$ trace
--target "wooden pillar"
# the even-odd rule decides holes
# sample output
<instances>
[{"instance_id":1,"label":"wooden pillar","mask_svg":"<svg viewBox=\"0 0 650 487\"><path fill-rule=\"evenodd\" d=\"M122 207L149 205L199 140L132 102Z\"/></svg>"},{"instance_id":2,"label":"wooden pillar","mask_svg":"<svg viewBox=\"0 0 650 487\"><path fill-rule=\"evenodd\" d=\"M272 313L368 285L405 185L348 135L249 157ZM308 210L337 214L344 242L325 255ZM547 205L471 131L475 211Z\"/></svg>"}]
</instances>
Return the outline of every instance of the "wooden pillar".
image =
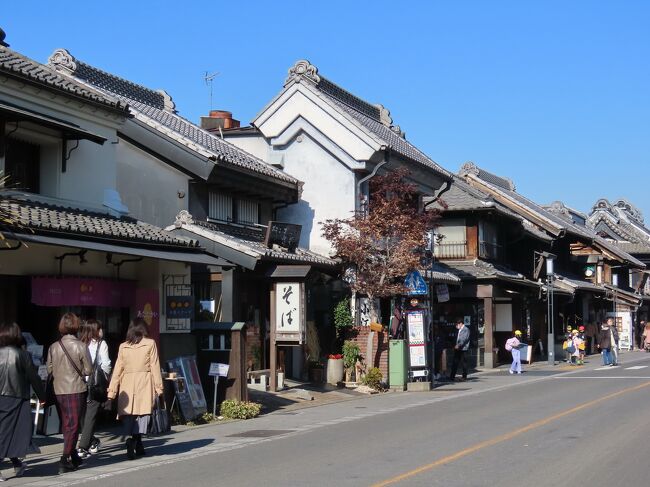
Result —
<instances>
[{"instance_id":1,"label":"wooden pillar","mask_svg":"<svg viewBox=\"0 0 650 487\"><path fill-rule=\"evenodd\" d=\"M230 355L228 380L235 380L233 387L226 388L226 399L236 399L242 401L248 401L248 396L246 362L246 328L245 326L240 330L231 332L231 350Z\"/></svg>"},{"instance_id":2,"label":"wooden pillar","mask_svg":"<svg viewBox=\"0 0 650 487\"><path fill-rule=\"evenodd\" d=\"M484 359L486 369L495 367L496 363L493 351L494 347L494 334L495 314L493 298L489 297L483 298L484 304L484 319L485 323L484 342L485 346Z\"/></svg>"},{"instance_id":3,"label":"wooden pillar","mask_svg":"<svg viewBox=\"0 0 650 487\"><path fill-rule=\"evenodd\" d=\"M234 318L234 268L224 269L222 273L222 316L221 321L226 322L231 322L235 321Z\"/></svg>"},{"instance_id":4,"label":"wooden pillar","mask_svg":"<svg viewBox=\"0 0 650 487\"><path fill-rule=\"evenodd\" d=\"M271 392L277 392L277 353L276 336L275 332L276 328L275 317L276 319L275 306L275 289L273 286L270 292L270 365L270 388Z\"/></svg>"}]
</instances>

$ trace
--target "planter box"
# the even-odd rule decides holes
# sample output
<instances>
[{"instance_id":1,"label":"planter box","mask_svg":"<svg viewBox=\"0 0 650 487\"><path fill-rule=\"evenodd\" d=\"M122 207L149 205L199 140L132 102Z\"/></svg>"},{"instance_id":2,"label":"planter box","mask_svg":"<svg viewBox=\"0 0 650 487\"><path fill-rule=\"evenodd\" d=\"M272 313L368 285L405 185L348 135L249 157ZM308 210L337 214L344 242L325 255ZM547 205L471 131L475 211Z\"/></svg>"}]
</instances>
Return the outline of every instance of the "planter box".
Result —
<instances>
[{"instance_id":1,"label":"planter box","mask_svg":"<svg viewBox=\"0 0 650 487\"><path fill-rule=\"evenodd\" d=\"M327 383L333 385L337 385L343 381L344 374L343 359L328 359L327 368Z\"/></svg>"},{"instance_id":2,"label":"planter box","mask_svg":"<svg viewBox=\"0 0 650 487\"><path fill-rule=\"evenodd\" d=\"M322 383L323 381L323 369L321 368L311 368L313 369L309 369L309 376L310 382L315 383Z\"/></svg>"}]
</instances>

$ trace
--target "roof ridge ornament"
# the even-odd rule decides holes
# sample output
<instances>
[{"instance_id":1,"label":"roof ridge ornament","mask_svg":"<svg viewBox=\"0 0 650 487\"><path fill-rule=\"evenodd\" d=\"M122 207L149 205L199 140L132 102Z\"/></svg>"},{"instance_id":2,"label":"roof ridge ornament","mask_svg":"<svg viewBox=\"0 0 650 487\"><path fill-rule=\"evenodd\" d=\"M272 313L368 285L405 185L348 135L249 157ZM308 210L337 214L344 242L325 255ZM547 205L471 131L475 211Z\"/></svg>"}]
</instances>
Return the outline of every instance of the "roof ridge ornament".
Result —
<instances>
[{"instance_id":1,"label":"roof ridge ornament","mask_svg":"<svg viewBox=\"0 0 650 487\"><path fill-rule=\"evenodd\" d=\"M77 67L76 60L73 55L63 48L59 48L52 53L48 59L48 64L52 66L58 70L63 70L72 73L76 71Z\"/></svg>"},{"instance_id":2,"label":"roof ridge ornament","mask_svg":"<svg viewBox=\"0 0 650 487\"><path fill-rule=\"evenodd\" d=\"M292 82L298 82L305 79L317 84L321 81L321 77L318 74L318 68L310 63L309 61L304 59L296 62L288 71L288 76L285 82L284 86L288 85Z\"/></svg>"},{"instance_id":3,"label":"roof ridge ornament","mask_svg":"<svg viewBox=\"0 0 650 487\"><path fill-rule=\"evenodd\" d=\"M183 225L189 225L194 224L192 215L186 210L181 210L177 215L175 219L174 226L177 228L182 228Z\"/></svg>"},{"instance_id":4,"label":"roof ridge ornament","mask_svg":"<svg viewBox=\"0 0 650 487\"><path fill-rule=\"evenodd\" d=\"M390 115L390 110L389 110L381 104L373 104L379 111L379 121L384 125L392 129L393 129L393 121ZM399 130L399 127L396 128Z\"/></svg>"},{"instance_id":5,"label":"roof ridge ornament","mask_svg":"<svg viewBox=\"0 0 650 487\"><path fill-rule=\"evenodd\" d=\"M459 171L459 176L463 176L471 174L478 176L480 172L480 170L477 165L473 162L471 161L466 161L461 167Z\"/></svg>"},{"instance_id":6,"label":"roof ridge ornament","mask_svg":"<svg viewBox=\"0 0 650 487\"><path fill-rule=\"evenodd\" d=\"M163 96L163 102L164 110L172 113L176 113L176 107L175 103L172 98L171 95L164 90L162 89L158 89L160 90L155 90L155 91Z\"/></svg>"}]
</instances>

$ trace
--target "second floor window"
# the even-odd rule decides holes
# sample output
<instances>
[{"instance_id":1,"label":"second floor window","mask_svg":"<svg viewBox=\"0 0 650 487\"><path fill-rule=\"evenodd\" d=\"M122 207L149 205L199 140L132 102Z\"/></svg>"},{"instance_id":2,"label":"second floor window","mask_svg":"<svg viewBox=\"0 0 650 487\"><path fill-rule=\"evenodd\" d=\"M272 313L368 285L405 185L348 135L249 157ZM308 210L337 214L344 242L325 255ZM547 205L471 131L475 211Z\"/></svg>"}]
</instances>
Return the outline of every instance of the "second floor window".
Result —
<instances>
[{"instance_id":1,"label":"second floor window","mask_svg":"<svg viewBox=\"0 0 650 487\"><path fill-rule=\"evenodd\" d=\"M442 259L464 258L467 254L467 244L465 220L449 220L443 221L439 227L435 229L434 251L435 257Z\"/></svg>"},{"instance_id":2,"label":"second floor window","mask_svg":"<svg viewBox=\"0 0 650 487\"><path fill-rule=\"evenodd\" d=\"M14 139L8 139L7 143L4 166L4 173L8 178L7 185L13 189L18 189L34 193L40 193L40 146Z\"/></svg>"},{"instance_id":3,"label":"second floor window","mask_svg":"<svg viewBox=\"0 0 650 487\"><path fill-rule=\"evenodd\" d=\"M233 201L232 196L226 194L210 191L209 194L209 218L220 221L227 222L233 222Z\"/></svg>"},{"instance_id":4,"label":"second floor window","mask_svg":"<svg viewBox=\"0 0 650 487\"><path fill-rule=\"evenodd\" d=\"M232 195L210 190L209 195L209 207L208 216L210 219L222 222L235 223L246 225L252 225L260 223L260 204L257 200L233 197Z\"/></svg>"},{"instance_id":5,"label":"second floor window","mask_svg":"<svg viewBox=\"0 0 650 487\"><path fill-rule=\"evenodd\" d=\"M481 221L479 224L479 257L482 258L495 260L501 258L501 248L498 241L498 234L496 225L490 222Z\"/></svg>"}]
</instances>

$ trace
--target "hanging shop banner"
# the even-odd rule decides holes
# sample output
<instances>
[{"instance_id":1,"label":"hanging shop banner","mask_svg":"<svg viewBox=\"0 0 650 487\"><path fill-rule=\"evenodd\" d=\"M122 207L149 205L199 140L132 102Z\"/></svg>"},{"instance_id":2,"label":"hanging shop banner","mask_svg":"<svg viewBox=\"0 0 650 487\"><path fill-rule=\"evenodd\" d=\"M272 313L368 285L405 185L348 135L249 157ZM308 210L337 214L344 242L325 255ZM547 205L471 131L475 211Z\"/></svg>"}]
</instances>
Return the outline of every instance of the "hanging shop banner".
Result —
<instances>
[{"instance_id":1,"label":"hanging shop banner","mask_svg":"<svg viewBox=\"0 0 650 487\"><path fill-rule=\"evenodd\" d=\"M160 332L159 293L158 289L136 289L136 316L143 319L148 326L149 337L156 341L157 345L160 346L159 340Z\"/></svg>"},{"instance_id":2,"label":"hanging shop banner","mask_svg":"<svg viewBox=\"0 0 650 487\"><path fill-rule=\"evenodd\" d=\"M107 279L72 277L32 277L32 304L49 307L70 306L93 306L119 308L128 307L134 304L135 296L135 281L119 281Z\"/></svg>"},{"instance_id":3,"label":"hanging shop banner","mask_svg":"<svg viewBox=\"0 0 650 487\"><path fill-rule=\"evenodd\" d=\"M277 341L289 341L302 343L303 341L305 327L304 296L303 284L298 282L279 282L274 284L275 295L274 302L275 311L274 316L274 322L276 337Z\"/></svg>"},{"instance_id":4,"label":"hanging shop banner","mask_svg":"<svg viewBox=\"0 0 650 487\"><path fill-rule=\"evenodd\" d=\"M439 284L437 285L436 286L436 291L437 299L439 303L447 302L450 300L449 291L447 284Z\"/></svg>"},{"instance_id":5,"label":"hanging shop banner","mask_svg":"<svg viewBox=\"0 0 650 487\"><path fill-rule=\"evenodd\" d=\"M174 319L190 319L193 317L194 309L194 300L193 296L168 296L166 302L166 317Z\"/></svg>"}]
</instances>

